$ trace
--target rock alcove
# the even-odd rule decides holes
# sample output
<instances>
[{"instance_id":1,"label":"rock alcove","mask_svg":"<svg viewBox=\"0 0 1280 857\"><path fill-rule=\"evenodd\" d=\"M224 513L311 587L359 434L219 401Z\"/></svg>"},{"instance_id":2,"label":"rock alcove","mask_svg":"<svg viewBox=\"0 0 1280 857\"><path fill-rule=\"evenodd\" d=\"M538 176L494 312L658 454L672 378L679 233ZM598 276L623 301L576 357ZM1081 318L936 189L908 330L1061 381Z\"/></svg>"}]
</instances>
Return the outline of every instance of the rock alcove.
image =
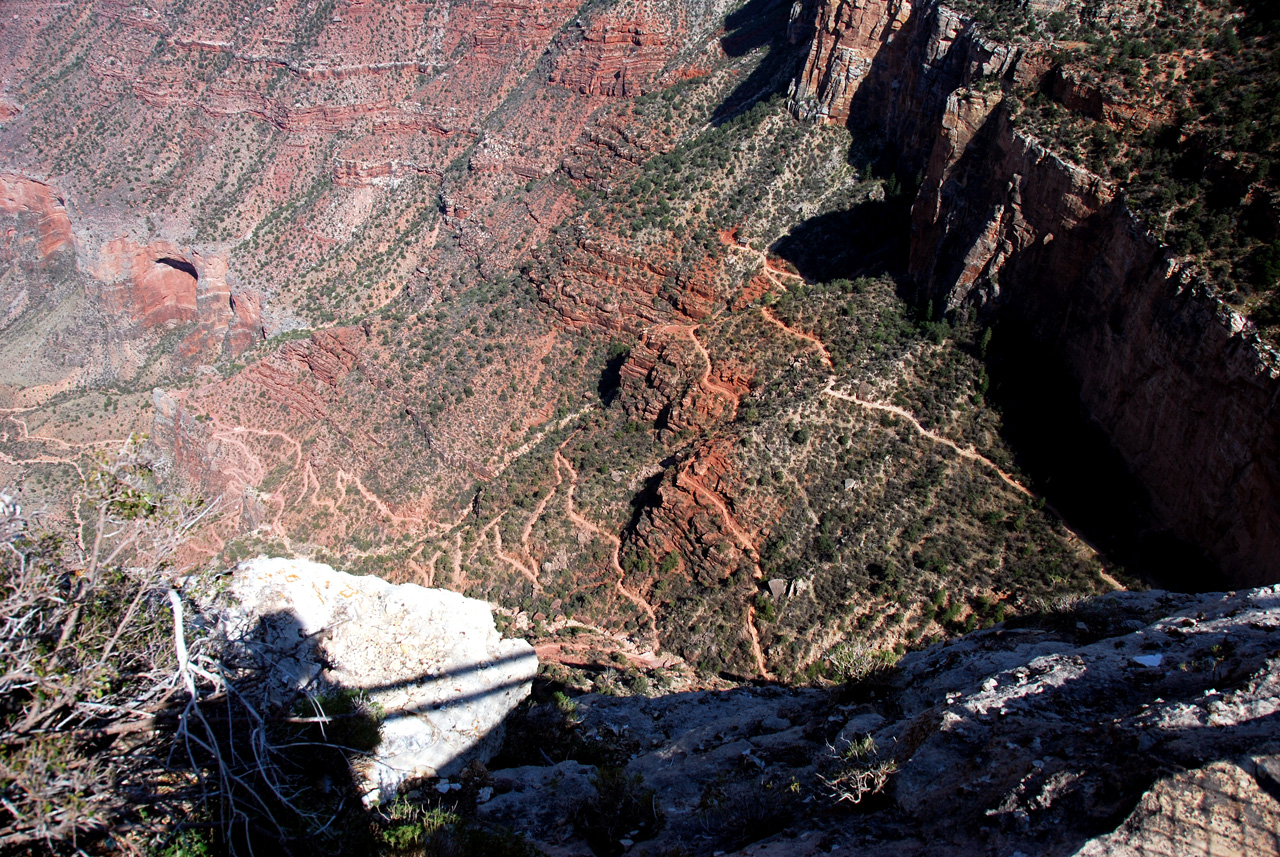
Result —
<instances>
[{"instance_id":1,"label":"rock alcove","mask_svg":"<svg viewBox=\"0 0 1280 857\"><path fill-rule=\"evenodd\" d=\"M184 273L190 277L193 282L198 281L199 277L198 271L194 265L186 260L170 257L163 257L156 260L157 266L166 267Z\"/></svg>"},{"instance_id":2,"label":"rock alcove","mask_svg":"<svg viewBox=\"0 0 1280 857\"><path fill-rule=\"evenodd\" d=\"M156 259L151 268L139 279L138 284L144 307L144 318L149 326L187 322L195 320L197 304L198 271L192 263L180 258L164 256Z\"/></svg>"}]
</instances>

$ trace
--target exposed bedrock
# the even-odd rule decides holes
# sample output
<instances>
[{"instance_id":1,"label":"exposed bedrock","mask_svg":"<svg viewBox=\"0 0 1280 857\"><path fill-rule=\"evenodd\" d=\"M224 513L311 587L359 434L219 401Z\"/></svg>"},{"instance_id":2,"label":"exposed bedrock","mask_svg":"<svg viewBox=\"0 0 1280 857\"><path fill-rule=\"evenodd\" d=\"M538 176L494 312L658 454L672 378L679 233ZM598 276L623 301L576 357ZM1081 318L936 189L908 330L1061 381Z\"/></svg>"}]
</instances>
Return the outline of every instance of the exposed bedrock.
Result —
<instances>
[{"instance_id":1,"label":"exposed bedrock","mask_svg":"<svg viewBox=\"0 0 1280 857\"><path fill-rule=\"evenodd\" d=\"M75 242L69 218L63 202L54 188L47 183L13 174L0 173L0 215L15 220L24 216L34 221L36 227L33 235L21 235L15 227L6 228L0 240L7 256L18 255L18 250L12 245L16 239L19 243L33 243L37 258L44 259L65 248L74 248Z\"/></svg>"},{"instance_id":2,"label":"exposed bedrock","mask_svg":"<svg viewBox=\"0 0 1280 857\"><path fill-rule=\"evenodd\" d=\"M1088 171L1064 161L1012 124L998 87L970 85L994 77L1016 85L1037 86L1050 72L1044 60L983 39L965 17L935 3L910 4L904 0L820 0L809 58L792 91L795 113L833 122L880 125L899 153L899 169L924 178L912 212L910 272L922 299L942 311L976 306L1024 326L1079 385L1081 403L1150 494L1153 511L1176 535L1202 550L1237 584L1272 582L1280 578L1280 362L1241 317L1213 296L1213 290L1148 234L1115 189Z\"/></svg>"},{"instance_id":3,"label":"exposed bedrock","mask_svg":"<svg viewBox=\"0 0 1280 857\"><path fill-rule=\"evenodd\" d=\"M590 695L576 698L577 735L609 741L623 751L623 772L653 791L653 801L666 820L658 831L640 831L634 854L671 853L684 843L716 837L727 854L782 857L828 854L886 857L968 854L1098 855L1277 854L1277 791L1280 666L1273 641L1280 626L1280 592L1271 587L1229 594L1117 593L1080 604L1049 627L998 627L904 656L895 673L848 688L844 699L801 688L742 687L726 692L674 693L655 698ZM494 800L477 807L478 816L519 829L550 853L587 854L564 819L568 800L591 793L592 765L571 760L494 771ZM877 772L884 774L882 794L866 794L852 811L822 810L787 829L788 813L802 816L860 780L873 783ZM809 783L821 786L811 799L788 798ZM526 721L522 729L535 736L536 721Z\"/></svg>"},{"instance_id":4,"label":"exposed bedrock","mask_svg":"<svg viewBox=\"0 0 1280 857\"><path fill-rule=\"evenodd\" d=\"M220 255L181 247L169 241L157 240L142 245L123 237L107 242L90 271L101 284L102 300L107 310L121 319L145 328L168 327L195 321L197 327L182 341L181 352L188 357L221 350L234 355L245 349L262 337L260 298L252 293L234 295L227 281L228 260Z\"/></svg>"},{"instance_id":5,"label":"exposed bedrock","mask_svg":"<svg viewBox=\"0 0 1280 857\"><path fill-rule=\"evenodd\" d=\"M411 584L395 585L375 577L351 575L308 560L262 557L242 563L236 570L220 607L227 636L260 657L270 670L273 689L284 699L297 692L319 696L343 690L363 692L383 713L377 749L360 771L367 802L390 801L405 779L452 775L473 759L488 760L502 743L503 719L529 692L538 662L532 647L522 639L502 639L495 627L490 605L455 593Z\"/></svg>"}]
</instances>

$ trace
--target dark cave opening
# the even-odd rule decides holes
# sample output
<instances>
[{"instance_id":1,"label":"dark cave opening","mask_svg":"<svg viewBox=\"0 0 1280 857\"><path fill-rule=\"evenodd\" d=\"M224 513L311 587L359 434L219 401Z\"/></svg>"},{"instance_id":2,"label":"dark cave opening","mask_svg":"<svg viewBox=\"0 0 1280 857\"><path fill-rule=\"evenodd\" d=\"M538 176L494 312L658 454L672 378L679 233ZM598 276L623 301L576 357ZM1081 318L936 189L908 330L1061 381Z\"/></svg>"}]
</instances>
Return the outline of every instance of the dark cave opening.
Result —
<instances>
[{"instance_id":1,"label":"dark cave opening","mask_svg":"<svg viewBox=\"0 0 1280 857\"><path fill-rule=\"evenodd\" d=\"M187 261L182 259L170 257L161 257L156 260L156 264L166 266L182 272L188 275L193 279L198 281L199 275L197 270L194 265Z\"/></svg>"}]
</instances>

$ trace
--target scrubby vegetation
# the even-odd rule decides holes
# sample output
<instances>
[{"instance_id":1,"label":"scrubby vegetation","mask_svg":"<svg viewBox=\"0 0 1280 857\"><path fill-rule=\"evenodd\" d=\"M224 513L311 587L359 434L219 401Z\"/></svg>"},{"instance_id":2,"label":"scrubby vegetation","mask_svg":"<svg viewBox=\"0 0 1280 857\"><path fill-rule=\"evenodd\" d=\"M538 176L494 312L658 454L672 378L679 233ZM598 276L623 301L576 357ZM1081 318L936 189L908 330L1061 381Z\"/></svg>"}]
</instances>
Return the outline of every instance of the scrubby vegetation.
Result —
<instances>
[{"instance_id":1,"label":"scrubby vegetation","mask_svg":"<svg viewBox=\"0 0 1280 857\"><path fill-rule=\"evenodd\" d=\"M1228 300L1273 334L1280 320L1280 152L1280 16L1273 4L1252 0L1168 0L1164 2L1121 4L1106 14L1086 4L1042 16L1014 1L966 0L957 6L975 17L982 29L998 37L1037 43L1037 50L1047 51L1054 65L1040 92L1023 95L1018 120L1051 147L1121 187L1128 202L1158 238L1172 246L1177 254L1197 261Z\"/></svg>"}]
</instances>

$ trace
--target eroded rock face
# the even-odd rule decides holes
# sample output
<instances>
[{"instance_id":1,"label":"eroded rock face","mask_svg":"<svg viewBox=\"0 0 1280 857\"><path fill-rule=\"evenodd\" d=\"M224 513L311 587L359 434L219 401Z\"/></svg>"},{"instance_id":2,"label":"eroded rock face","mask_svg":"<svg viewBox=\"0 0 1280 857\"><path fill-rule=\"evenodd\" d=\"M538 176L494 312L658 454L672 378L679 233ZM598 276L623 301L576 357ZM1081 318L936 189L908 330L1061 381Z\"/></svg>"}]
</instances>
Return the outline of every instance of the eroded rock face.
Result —
<instances>
[{"instance_id":1,"label":"eroded rock face","mask_svg":"<svg viewBox=\"0 0 1280 857\"><path fill-rule=\"evenodd\" d=\"M111 312L131 316L144 326L171 325L195 320L199 279L198 269L186 259L182 250L169 242L154 242L148 245L139 245L124 237L108 242L95 274L107 284L103 289L104 301Z\"/></svg>"},{"instance_id":2,"label":"eroded rock face","mask_svg":"<svg viewBox=\"0 0 1280 857\"><path fill-rule=\"evenodd\" d=\"M1096 600L1073 616L1075 642L1037 632L1008 631L977 634L907 659L896 685L904 713L869 731L882 749L891 747L902 768L892 788L899 805L925 825L992 824L1010 840L1076 824L1085 833L1102 829L1164 771L1191 768L1256 752L1273 753L1280 708L1280 668L1273 642L1280 625L1280 587L1270 587L1249 592L1190 596L1159 592L1109 595ZM1180 794L1164 823L1178 827L1178 816L1194 816L1183 803L1208 786L1165 781L1152 794ZM1206 767L1203 778L1219 775Z\"/></svg>"},{"instance_id":3,"label":"eroded rock face","mask_svg":"<svg viewBox=\"0 0 1280 857\"><path fill-rule=\"evenodd\" d=\"M101 242L90 224L68 210L60 187L13 173L0 174L0 296L0 328L6 329L6 341L0 344L1 360L8 370L4 383L19 389L11 401L16 404L38 404L71 389L132 379L167 332L188 325L187 334L174 346L151 355L176 368L240 354L264 337L260 294L230 285L226 257L161 239L141 243L123 235Z\"/></svg>"},{"instance_id":4,"label":"eroded rock face","mask_svg":"<svg viewBox=\"0 0 1280 857\"><path fill-rule=\"evenodd\" d=\"M99 283L105 309L124 324L144 328L168 328L185 323L196 322L196 328L184 338L180 350L187 357L212 356L223 350L230 356L240 353L263 337L259 294L253 293L234 294L227 281L228 259L215 253L205 253L160 239L142 245L122 236L103 245L91 274Z\"/></svg>"},{"instance_id":5,"label":"eroded rock face","mask_svg":"<svg viewBox=\"0 0 1280 857\"><path fill-rule=\"evenodd\" d=\"M1013 319L1036 334L1079 384L1083 404L1151 495L1153 510L1177 535L1204 551L1234 583L1249 585L1274 582L1280 574L1280 360L1254 331L1149 234L1110 185L1089 171L1064 161L1013 124L999 94L978 82L999 79L1058 92L1067 102L1104 117L1125 113L1117 105L1085 104L1092 97L1079 82L1051 71L1042 57L983 39L971 20L942 5L901 0L825 0L817 5L815 33L806 66L792 88L793 112L825 121L878 124L897 146L907 172L921 171L923 182L912 212L910 271L923 300L948 310L977 306Z\"/></svg>"},{"instance_id":6,"label":"eroded rock face","mask_svg":"<svg viewBox=\"0 0 1280 857\"><path fill-rule=\"evenodd\" d=\"M1039 627L1000 626L904 657L896 675L836 693L775 687L675 694L652 699L584 695L573 710L576 736L621 755L637 791L651 788L664 825L630 853L657 855L692 845L738 855L949 855L953 854L1136 855L1179 854L1269 855L1277 853L1280 693L1280 586L1243 592L1190 595L1162 592L1116 593L1080 605ZM573 803L590 795L594 770L571 761L493 771L494 797L478 810L481 817L519 828L551 853L589 853L565 821ZM891 770L885 789L844 813L820 778L835 780L841 770L880 766ZM548 784L559 784L566 799L558 803Z\"/></svg>"},{"instance_id":7,"label":"eroded rock face","mask_svg":"<svg viewBox=\"0 0 1280 857\"><path fill-rule=\"evenodd\" d=\"M1015 318L1047 343L1080 384L1081 400L1135 473L1150 490L1155 511L1185 539L1205 550L1236 583L1273 582L1280 568L1280 414L1273 403L1280 388L1280 362L1241 318L1178 264L1099 178L1056 157L1034 140L1014 132L1003 108L966 117L958 104L947 113L913 217L912 271L920 287L941 306L990 304L1005 317Z\"/></svg>"},{"instance_id":8,"label":"eroded rock face","mask_svg":"<svg viewBox=\"0 0 1280 857\"><path fill-rule=\"evenodd\" d=\"M1145 795L1125 824L1112 833L1093 839L1078 852L1076 857L1154 857L1158 855L1210 853L1230 857L1274 857L1280 853L1280 845L1274 832L1280 829L1280 801L1275 796L1275 775L1280 769L1280 755L1251 755L1235 760L1217 762L1165 779Z\"/></svg>"},{"instance_id":9,"label":"eroded rock face","mask_svg":"<svg viewBox=\"0 0 1280 857\"><path fill-rule=\"evenodd\" d=\"M36 225L36 251L39 258L43 259L64 248L74 247L75 243L65 206L52 187L47 183L12 174L0 173L0 215L15 219L22 215L32 215ZM5 230L3 237L6 256L15 255L11 245L17 233L17 229L10 227Z\"/></svg>"},{"instance_id":10,"label":"eroded rock face","mask_svg":"<svg viewBox=\"0 0 1280 857\"><path fill-rule=\"evenodd\" d=\"M270 664L282 696L301 688L318 693L340 689L360 689L385 712L379 747L366 769L361 772L370 803L393 798L400 783L411 777L448 776L475 759L487 760L501 744L503 719L528 693L538 663L532 647L523 640L500 638L488 604L451 592L347 574L303 559L261 558L240 564L227 591L225 624L229 638L242 640Z\"/></svg>"}]
</instances>

